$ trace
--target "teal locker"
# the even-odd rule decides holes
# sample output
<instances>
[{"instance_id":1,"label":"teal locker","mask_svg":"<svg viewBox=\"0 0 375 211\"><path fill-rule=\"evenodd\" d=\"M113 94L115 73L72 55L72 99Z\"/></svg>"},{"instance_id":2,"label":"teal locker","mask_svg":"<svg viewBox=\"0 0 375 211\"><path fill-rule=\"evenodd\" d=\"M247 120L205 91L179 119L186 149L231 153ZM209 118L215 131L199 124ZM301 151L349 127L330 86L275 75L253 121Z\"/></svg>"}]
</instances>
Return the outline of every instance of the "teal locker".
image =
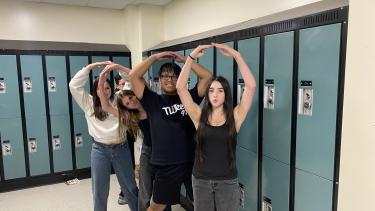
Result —
<instances>
[{"instance_id":1,"label":"teal locker","mask_svg":"<svg viewBox=\"0 0 375 211\"><path fill-rule=\"evenodd\" d=\"M45 116L46 114L45 100L44 87L43 70L42 63L42 57L39 55L21 55L21 68L22 72L23 88L25 108L25 116ZM41 127L46 128L46 124Z\"/></svg>"},{"instance_id":2,"label":"teal locker","mask_svg":"<svg viewBox=\"0 0 375 211\"><path fill-rule=\"evenodd\" d=\"M214 52L213 48L210 48L205 50L205 54L201 57L198 59L198 63L205 67L207 69L212 73L213 73L214 67Z\"/></svg>"},{"instance_id":3,"label":"teal locker","mask_svg":"<svg viewBox=\"0 0 375 211\"><path fill-rule=\"evenodd\" d=\"M328 211L332 209L332 202L333 186L336 131L337 100L338 94L338 82L340 55L341 27L341 23L305 29L300 31L299 67L298 86L299 90L298 103L297 128L296 149L296 162L295 211L308 210L306 211L315 210ZM305 191L309 188L309 192Z\"/></svg>"},{"instance_id":4,"label":"teal locker","mask_svg":"<svg viewBox=\"0 0 375 211\"><path fill-rule=\"evenodd\" d=\"M74 131L76 155L76 163L77 169L88 168L90 167L90 158L91 148L92 142L91 137L88 132L88 129L86 120L84 114L75 114L73 120L74 118Z\"/></svg>"},{"instance_id":5,"label":"teal locker","mask_svg":"<svg viewBox=\"0 0 375 211\"><path fill-rule=\"evenodd\" d=\"M263 197L269 199L271 202L272 210L283 211L289 211L289 187L290 167L289 165L276 160L267 156L263 156L263 174L262 183ZM263 201L264 204L264 198Z\"/></svg>"},{"instance_id":6,"label":"teal locker","mask_svg":"<svg viewBox=\"0 0 375 211\"><path fill-rule=\"evenodd\" d=\"M99 62L110 61L109 57L107 56L92 56L92 63ZM100 74L100 73L104 67L100 68L100 69L98 68L93 70L92 73L93 79L97 78Z\"/></svg>"},{"instance_id":7,"label":"teal locker","mask_svg":"<svg viewBox=\"0 0 375 211\"><path fill-rule=\"evenodd\" d=\"M0 103L0 118L20 118L21 114L19 100L20 102L19 94L18 77L17 70L16 55L0 55Z\"/></svg>"},{"instance_id":8,"label":"teal locker","mask_svg":"<svg viewBox=\"0 0 375 211\"><path fill-rule=\"evenodd\" d=\"M259 152L258 151L258 109L259 99L258 92L259 87L258 85L253 98L253 102L246 119L243 123L237 137L238 145L255 153ZM239 51L255 77L256 83L259 84L259 67L260 37L256 38L248 39L238 41L238 51ZM240 72L238 69L238 79L243 79ZM240 94L240 86L237 89L238 94ZM233 97L238 100L240 96Z\"/></svg>"},{"instance_id":9,"label":"teal locker","mask_svg":"<svg viewBox=\"0 0 375 211\"><path fill-rule=\"evenodd\" d=\"M234 74L233 67L233 57L224 56L220 51L220 50L217 49L216 54L217 61L216 59L217 67L216 76L222 76L227 79L231 87L233 100L235 100L235 98L233 94L234 93L233 84L234 86L233 79L233 72ZM233 48L234 46L234 42L230 42L226 43L223 43Z\"/></svg>"},{"instance_id":10,"label":"teal locker","mask_svg":"<svg viewBox=\"0 0 375 211\"><path fill-rule=\"evenodd\" d=\"M121 65L125 67L131 68L130 65L130 59L129 57L119 56L113 56L113 62Z\"/></svg>"},{"instance_id":11,"label":"teal locker","mask_svg":"<svg viewBox=\"0 0 375 211\"><path fill-rule=\"evenodd\" d=\"M46 174L50 173L50 165L49 154L48 141L48 137L46 129L47 121L45 116L26 116L27 134L27 138L28 152L30 168L30 175L33 176Z\"/></svg>"},{"instance_id":12,"label":"teal locker","mask_svg":"<svg viewBox=\"0 0 375 211\"><path fill-rule=\"evenodd\" d=\"M237 147L236 158L236 163L238 171L238 179L240 184L243 191L244 200L242 204L243 205L241 210L257 210L258 190L258 154L251 151L242 147Z\"/></svg>"},{"instance_id":13,"label":"teal locker","mask_svg":"<svg viewBox=\"0 0 375 211\"><path fill-rule=\"evenodd\" d=\"M66 61L65 56L46 56L46 64L47 80L49 103L50 115L69 115L68 91L66 69Z\"/></svg>"},{"instance_id":14,"label":"teal locker","mask_svg":"<svg viewBox=\"0 0 375 211\"><path fill-rule=\"evenodd\" d=\"M198 77L196 73L194 73L191 69L189 76L189 89L194 88L194 87L197 83L198 81ZM187 58L194 49L187 49L189 50L185 50L185 55ZM183 65L182 63L181 67L181 69Z\"/></svg>"},{"instance_id":15,"label":"teal locker","mask_svg":"<svg viewBox=\"0 0 375 211\"><path fill-rule=\"evenodd\" d=\"M289 164L290 162L291 126L292 98L293 63L293 44L294 36L293 32L283 33L265 36L264 71L264 87L263 130L263 154L282 162Z\"/></svg>"},{"instance_id":16,"label":"teal locker","mask_svg":"<svg viewBox=\"0 0 375 211\"><path fill-rule=\"evenodd\" d=\"M61 172L71 170L73 169L72 156L71 140L70 125L70 119L68 115L63 115L57 116L51 116L50 120L51 122L51 129L53 157L54 168L54 172Z\"/></svg>"},{"instance_id":17,"label":"teal locker","mask_svg":"<svg viewBox=\"0 0 375 211\"><path fill-rule=\"evenodd\" d=\"M2 146L3 154L2 152L3 159L3 163L5 180L7 180L26 177L25 160L23 139L22 122L21 118L0 118L0 137Z\"/></svg>"},{"instance_id":18,"label":"teal locker","mask_svg":"<svg viewBox=\"0 0 375 211\"><path fill-rule=\"evenodd\" d=\"M45 102L44 83L43 75L42 58L38 55L20 55L23 84L24 100L25 114L27 133L27 140L30 169L30 175L32 176L46 174L50 173L49 153L47 129L46 112Z\"/></svg>"},{"instance_id":19,"label":"teal locker","mask_svg":"<svg viewBox=\"0 0 375 211\"><path fill-rule=\"evenodd\" d=\"M333 24L324 26L301 30L300 35L299 68L298 84L301 91L305 89L312 89L311 115L305 113L305 115L300 113L297 117L296 163L296 168L304 170L333 181L334 163L337 106L339 61L340 53L341 24ZM312 81L312 87L301 87L302 81ZM306 103L306 98L301 99L302 103Z\"/></svg>"},{"instance_id":20,"label":"teal locker","mask_svg":"<svg viewBox=\"0 0 375 211\"><path fill-rule=\"evenodd\" d=\"M72 79L76 73L84 67L88 65L88 57L86 56L71 56L69 57L70 63L70 73ZM76 100L72 99L73 113L74 114L84 114L84 112L82 110L75 101ZM90 84L89 80L88 80L85 85L84 89L88 92L90 92Z\"/></svg>"},{"instance_id":21,"label":"teal locker","mask_svg":"<svg viewBox=\"0 0 375 211\"><path fill-rule=\"evenodd\" d=\"M294 210L297 211L332 211L332 199L333 191L332 189L333 185L332 181L310 173L302 170L296 169L296 173L295 188L296 188L295 195L295 206Z\"/></svg>"}]
</instances>

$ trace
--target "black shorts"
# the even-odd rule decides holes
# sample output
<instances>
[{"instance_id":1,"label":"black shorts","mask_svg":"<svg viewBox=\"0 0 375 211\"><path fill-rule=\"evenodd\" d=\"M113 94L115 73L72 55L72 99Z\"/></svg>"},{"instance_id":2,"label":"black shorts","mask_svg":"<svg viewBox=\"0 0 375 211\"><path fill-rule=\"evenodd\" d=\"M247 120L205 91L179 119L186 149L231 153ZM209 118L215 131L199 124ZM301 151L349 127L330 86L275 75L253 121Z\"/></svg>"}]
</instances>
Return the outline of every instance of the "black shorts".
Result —
<instances>
[{"instance_id":1,"label":"black shorts","mask_svg":"<svg viewBox=\"0 0 375 211\"><path fill-rule=\"evenodd\" d=\"M184 164L168 165L164 166L157 165L153 165L155 169L155 177L154 181L152 199L155 203L159 204L163 204L172 205L180 203L180 198L181 184L188 179L191 175L191 164L185 163Z\"/></svg>"}]
</instances>

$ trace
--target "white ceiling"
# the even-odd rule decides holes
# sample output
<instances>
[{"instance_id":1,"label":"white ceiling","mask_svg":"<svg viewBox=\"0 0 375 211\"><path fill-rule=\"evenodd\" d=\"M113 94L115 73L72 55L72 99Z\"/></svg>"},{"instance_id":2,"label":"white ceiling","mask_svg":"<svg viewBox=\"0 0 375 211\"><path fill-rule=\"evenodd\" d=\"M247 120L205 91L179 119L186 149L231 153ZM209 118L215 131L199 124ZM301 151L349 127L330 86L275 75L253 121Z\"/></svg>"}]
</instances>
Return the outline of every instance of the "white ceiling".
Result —
<instances>
[{"instance_id":1,"label":"white ceiling","mask_svg":"<svg viewBox=\"0 0 375 211\"><path fill-rule=\"evenodd\" d=\"M123 9L128 5L146 4L155 5L166 5L172 1L174 0L20 0L23 1L31 2L48 3L66 5L82 6L87 7L105 8L110 9Z\"/></svg>"}]
</instances>

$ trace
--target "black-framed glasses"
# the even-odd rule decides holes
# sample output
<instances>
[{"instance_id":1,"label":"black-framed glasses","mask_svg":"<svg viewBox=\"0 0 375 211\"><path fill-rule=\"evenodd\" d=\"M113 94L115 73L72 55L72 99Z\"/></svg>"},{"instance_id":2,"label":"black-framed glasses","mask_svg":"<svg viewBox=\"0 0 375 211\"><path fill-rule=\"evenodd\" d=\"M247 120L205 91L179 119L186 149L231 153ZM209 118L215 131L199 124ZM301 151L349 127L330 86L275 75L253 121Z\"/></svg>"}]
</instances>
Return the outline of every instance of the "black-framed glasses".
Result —
<instances>
[{"instance_id":1,"label":"black-framed glasses","mask_svg":"<svg viewBox=\"0 0 375 211\"><path fill-rule=\"evenodd\" d=\"M164 80L169 80L167 79L174 81L176 81L178 78L178 76L174 75L161 75L160 78Z\"/></svg>"}]
</instances>

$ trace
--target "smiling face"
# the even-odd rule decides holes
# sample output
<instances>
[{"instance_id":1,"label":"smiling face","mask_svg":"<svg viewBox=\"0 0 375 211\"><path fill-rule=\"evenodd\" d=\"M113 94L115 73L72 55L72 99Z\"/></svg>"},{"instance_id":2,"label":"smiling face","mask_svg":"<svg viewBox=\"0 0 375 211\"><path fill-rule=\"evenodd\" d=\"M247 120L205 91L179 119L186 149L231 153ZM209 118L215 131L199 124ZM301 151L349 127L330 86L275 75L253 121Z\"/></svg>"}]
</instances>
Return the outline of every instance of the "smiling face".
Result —
<instances>
[{"instance_id":1,"label":"smiling face","mask_svg":"<svg viewBox=\"0 0 375 211\"><path fill-rule=\"evenodd\" d=\"M135 96L136 95L129 93L127 93L121 97L122 104L128 109L138 109L141 105L139 101Z\"/></svg>"},{"instance_id":2,"label":"smiling face","mask_svg":"<svg viewBox=\"0 0 375 211\"><path fill-rule=\"evenodd\" d=\"M111 88L108 82L106 81L104 85L104 94L108 100L111 96L112 94L112 92ZM99 97L98 93L99 95L99 87L97 87L96 93Z\"/></svg>"},{"instance_id":3,"label":"smiling face","mask_svg":"<svg viewBox=\"0 0 375 211\"><path fill-rule=\"evenodd\" d=\"M222 85L219 81L213 81L210 86L208 92L208 97L209 101L213 108L216 108L222 106L225 100L225 93L224 89Z\"/></svg>"},{"instance_id":4,"label":"smiling face","mask_svg":"<svg viewBox=\"0 0 375 211\"><path fill-rule=\"evenodd\" d=\"M164 93L168 95L173 95L177 94L177 92L176 85L179 74L181 70L181 69L177 64L173 63L166 63L162 65L159 72L159 79L160 85Z\"/></svg>"}]
</instances>

